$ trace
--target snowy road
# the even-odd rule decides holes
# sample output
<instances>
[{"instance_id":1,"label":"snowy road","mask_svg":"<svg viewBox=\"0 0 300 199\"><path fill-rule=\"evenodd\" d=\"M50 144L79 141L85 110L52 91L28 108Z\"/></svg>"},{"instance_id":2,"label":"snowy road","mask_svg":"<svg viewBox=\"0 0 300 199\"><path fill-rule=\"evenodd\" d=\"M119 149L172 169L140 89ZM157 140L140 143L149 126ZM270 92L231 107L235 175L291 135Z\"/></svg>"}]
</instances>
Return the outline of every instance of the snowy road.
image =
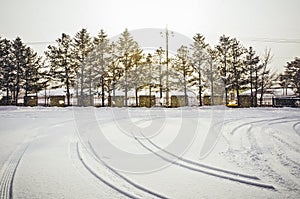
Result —
<instances>
[{"instance_id":1,"label":"snowy road","mask_svg":"<svg viewBox=\"0 0 300 199\"><path fill-rule=\"evenodd\" d=\"M0 199L19 198L159 198L297 198L300 194L300 109L284 108L231 109L218 107L172 109L96 108L50 108L0 107Z\"/></svg>"}]
</instances>

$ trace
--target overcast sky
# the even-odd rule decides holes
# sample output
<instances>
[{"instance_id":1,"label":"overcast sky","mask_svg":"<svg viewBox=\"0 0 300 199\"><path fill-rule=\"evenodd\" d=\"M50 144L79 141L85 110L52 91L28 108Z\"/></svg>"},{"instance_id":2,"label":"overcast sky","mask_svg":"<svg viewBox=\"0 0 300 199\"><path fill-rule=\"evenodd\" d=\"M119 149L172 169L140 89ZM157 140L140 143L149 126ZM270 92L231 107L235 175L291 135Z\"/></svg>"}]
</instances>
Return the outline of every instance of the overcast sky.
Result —
<instances>
[{"instance_id":1,"label":"overcast sky","mask_svg":"<svg viewBox=\"0 0 300 199\"><path fill-rule=\"evenodd\" d=\"M215 45L222 34L237 38L246 47L252 45L258 54L262 54L266 47L271 48L274 55L272 65L280 70L285 63L292 60L296 56L300 57L300 28L299 24L300 14L299 10L300 6L300 0L184 0L180 1L176 0L0 0L1 4L0 9L0 35L5 38L12 39L19 36L41 54L49 43L55 41L64 32L73 36L77 32L82 28L87 28L93 37L100 29L104 29L109 36L114 36L122 32L126 27L130 30L145 28L159 28L164 29L167 24L170 29L192 38L197 33L203 34L211 45ZM41 44L32 42L47 42Z\"/></svg>"}]
</instances>

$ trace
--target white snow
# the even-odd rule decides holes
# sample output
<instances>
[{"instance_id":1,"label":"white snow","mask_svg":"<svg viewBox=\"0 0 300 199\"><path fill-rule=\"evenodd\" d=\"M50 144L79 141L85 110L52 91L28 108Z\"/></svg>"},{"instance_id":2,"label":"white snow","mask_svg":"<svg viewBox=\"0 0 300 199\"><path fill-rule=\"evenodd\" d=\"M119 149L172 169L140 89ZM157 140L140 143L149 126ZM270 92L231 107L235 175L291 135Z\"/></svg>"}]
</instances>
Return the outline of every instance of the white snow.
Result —
<instances>
[{"instance_id":1,"label":"white snow","mask_svg":"<svg viewBox=\"0 0 300 199\"><path fill-rule=\"evenodd\" d=\"M70 107L65 108L25 107L0 107L0 198L9 198L9 194L16 198L142 198L297 198L300 194L300 110L291 108L262 108L232 109L224 107L189 107L172 109L156 108L90 108ZM209 151L205 156L201 155L203 151Z\"/></svg>"}]
</instances>

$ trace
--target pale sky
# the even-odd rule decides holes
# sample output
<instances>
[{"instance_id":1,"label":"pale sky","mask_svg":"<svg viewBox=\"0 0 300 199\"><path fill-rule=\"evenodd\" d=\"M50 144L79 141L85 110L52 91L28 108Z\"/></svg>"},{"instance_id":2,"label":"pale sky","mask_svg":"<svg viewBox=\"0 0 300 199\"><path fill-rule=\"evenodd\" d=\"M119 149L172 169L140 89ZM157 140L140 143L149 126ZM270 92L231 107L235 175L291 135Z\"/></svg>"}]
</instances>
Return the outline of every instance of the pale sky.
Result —
<instances>
[{"instance_id":1,"label":"pale sky","mask_svg":"<svg viewBox=\"0 0 300 199\"><path fill-rule=\"evenodd\" d=\"M0 0L0 36L13 40L16 36L20 36L24 42L30 44L40 55L45 50L49 42L53 42L64 32L73 36L77 32L82 28L87 28L91 35L95 36L100 29L104 29L110 37L112 37L123 32L126 27L130 30L145 28L160 28L163 30L167 24L169 29L178 32L191 38L197 33L201 33L206 37L206 41L212 45L215 45L222 34L232 37L236 37L246 47L252 45L258 54L262 54L265 48L271 48L274 55L272 66L276 67L280 72L287 61L291 61L296 56L300 57L300 28L299 24L300 14L299 10L300 6L300 0L184 0L180 1L176 0ZM44 43L33 43L35 42L46 42Z\"/></svg>"}]
</instances>

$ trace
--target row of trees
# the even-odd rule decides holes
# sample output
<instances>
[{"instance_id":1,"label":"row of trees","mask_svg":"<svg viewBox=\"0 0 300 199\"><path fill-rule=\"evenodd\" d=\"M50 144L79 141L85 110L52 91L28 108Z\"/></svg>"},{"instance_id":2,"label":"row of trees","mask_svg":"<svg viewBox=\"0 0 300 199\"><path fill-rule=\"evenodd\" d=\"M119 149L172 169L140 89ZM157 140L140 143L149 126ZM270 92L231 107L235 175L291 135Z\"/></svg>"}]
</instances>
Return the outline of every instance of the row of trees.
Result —
<instances>
[{"instance_id":1,"label":"row of trees","mask_svg":"<svg viewBox=\"0 0 300 199\"><path fill-rule=\"evenodd\" d=\"M26 98L29 93L36 93L42 89L42 83L41 78L43 74L41 71L42 63L42 58L37 55L32 49L28 47L23 43L19 37L12 41L5 39L0 38L0 80L1 78L0 85L1 91L5 93L5 104L17 104L17 100L19 97L20 91L24 91Z\"/></svg>"},{"instance_id":2,"label":"row of trees","mask_svg":"<svg viewBox=\"0 0 300 199\"><path fill-rule=\"evenodd\" d=\"M81 29L73 38L64 33L56 41L56 45L49 45L45 54L45 60L40 57L30 48L23 44L20 38L11 41L0 38L0 60L1 90L5 91L7 98L16 105L20 90L24 91L26 97L30 93L36 93L42 89L63 87L66 89L67 105L71 105L71 89L75 90L79 105L93 104L93 95L97 93L101 98L103 107L108 96L114 100L117 90L123 90L126 100L129 91L134 90L137 106L138 104L138 92L142 89L147 89L150 97L153 90L157 91L162 99L164 92L171 90L179 90L184 92L186 106L188 102L188 90L197 90L200 107L202 103L202 94L205 89L210 90L213 102L215 96L224 94L227 104L229 91L235 91L239 103L240 90L249 88L251 92L251 106L258 106L257 101L262 102L264 92L276 80L278 75L272 74L268 66L272 58L270 50L266 50L260 58L255 52L252 47L246 48L235 38L231 38L224 35L220 37L219 42L215 47L211 47L205 40L204 35L196 34L193 38L193 43L189 46L181 46L175 55L171 56L166 61L166 51L160 47L154 52L146 54L126 29L116 42L111 41L102 29L96 37L91 37L86 29ZM299 93L299 59L297 58L286 66L285 73L279 76L282 84L292 86ZM170 66L168 71L165 66L167 62ZM260 94L260 100L255 98ZM127 99L124 104L127 106Z\"/></svg>"}]
</instances>

